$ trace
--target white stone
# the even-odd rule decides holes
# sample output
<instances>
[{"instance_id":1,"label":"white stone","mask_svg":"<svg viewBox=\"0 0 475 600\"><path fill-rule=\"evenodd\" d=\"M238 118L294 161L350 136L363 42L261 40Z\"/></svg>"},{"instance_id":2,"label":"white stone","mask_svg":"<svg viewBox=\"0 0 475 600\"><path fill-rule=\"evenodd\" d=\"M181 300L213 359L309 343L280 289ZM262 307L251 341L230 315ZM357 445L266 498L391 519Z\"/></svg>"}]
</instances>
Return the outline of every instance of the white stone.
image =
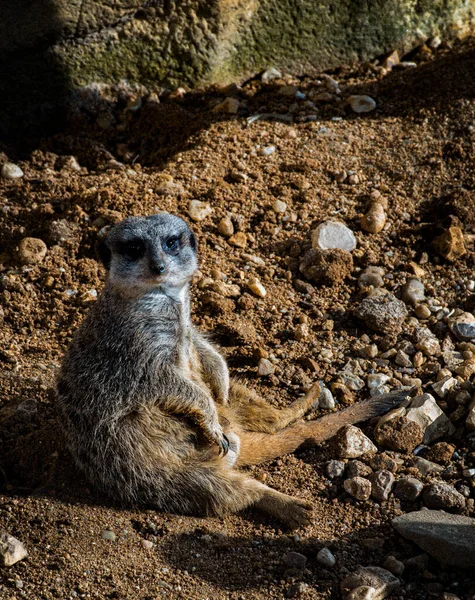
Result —
<instances>
[{"instance_id":1,"label":"white stone","mask_svg":"<svg viewBox=\"0 0 475 600\"><path fill-rule=\"evenodd\" d=\"M415 278L410 278L403 287L402 292L402 300L408 304L413 305L425 301L425 290L424 285L419 279Z\"/></svg>"},{"instance_id":2,"label":"white stone","mask_svg":"<svg viewBox=\"0 0 475 600\"><path fill-rule=\"evenodd\" d=\"M454 427L446 415L438 406L433 396L429 394L424 394L413 399L406 413L406 418L418 424L422 429L424 433L423 443L428 444L443 436L454 432Z\"/></svg>"},{"instance_id":3,"label":"white stone","mask_svg":"<svg viewBox=\"0 0 475 600\"><path fill-rule=\"evenodd\" d=\"M373 453L377 451L376 447L368 437L358 428L352 425L346 425L338 431L336 438L338 458L357 458L368 453Z\"/></svg>"},{"instance_id":4,"label":"white stone","mask_svg":"<svg viewBox=\"0 0 475 600\"><path fill-rule=\"evenodd\" d=\"M319 400L319 407L323 409L331 410L331 409L335 408L335 400L332 393L328 388L322 387L321 394Z\"/></svg>"},{"instance_id":5,"label":"white stone","mask_svg":"<svg viewBox=\"0 0 475 600\"><path fill-rule=\"evenodd\" d=\"M8 179L16 179L21 178L25 175L21 168L13 163L8 162L3 164L1 172L3 178Z\"/></svg>"},{"instance_id":6,"label":"white stone","mask_svg":"<svg viewBox=\"0 0 475 600\"><path fill-rule=\"evenodd\" d=\"M455 388L458 384L457 380L449 375L449 376L445 377L439 381L436 382L431 386L435 393L441 398L445 398L449 392Z\"/></svg>"},{"instance_id":7,"label":"white stone","mask_svg":"<svg viewBox=\"0 0 475 600\"><path fill-rule=\"evenodd\" d=\"M388 375L381 373L374 374L369 374L367 380L367 384L369 389L378 389L386 383L391 379Z\"/></svg>"},{"instance_id":8,"label":"white stone","mask_svg":"<svg viewBox=\"0 0 475 600\"><path fill-rule=\"evenodd\" d=\"M332 249L337 248L350 251L350 252L356 248L356 239L352 231L342 223L334 221L327 221L320 224L311 234L311 239L313 248L322 249Z\"/></svg>"},{"instance_id":9,"label":"white stone","mask_svg":"<svg viewBox=\"0 0 475 600\"><path fill-rule=\"evenodd\" d=\"M197 200L192 200L189 204L188 214L191 219L196 222L200 222L210 215L213 211L212 207L207 203L202 202Z\"/></svg>"},{"instance_id":10,"label":"white stone","mask_svg":"<svg viewBox=\"0 0 475 600\"><path fill-rule=\"evenodd\" d=\"M376 103L374 99L369 96L365 95L351 95L348 99L351 108L354 112L359 114L363 113L367 113L373 111L376 107Z\"/></svg>"},{"instance_id":11,"label":"white stone","mask_svg":"<svg viewBox=\"0 0 475 600\"><path fill-rule=\"evenodd\" d=\"M365 567L359 566L354 573L347 575L341 583L342 592L346 592L345 598L351 598L355 599L366 598L372 600L382 600L391 594L400 587L400 580L388 571L380 567ZM373 590L369 595L357 595L351 596L347 593L363 588Z\"/></svg>"},{"instance_id":12,"label":"white stone","mask_svg":"<svg viewBox=\"0 0 475 600\"><path fill-rule=\"evenodd\" d=\"M249 279L248 286L250 291L256 296L260 298L264 298L266 296L267 292L266 290L258 278L254 277L253 277Z\"/></svg>"},{"instance_id":13,"label":"white stone","mask_svg":"<svg viewBox=\"0 0 475 600\"><path fill-rule=\"evenodd\" d=\"M28 553L21 541L6 533L0 533L0 565L8 567L13 565L26 557Z\"/></svg>"},{"instance_id":14,"label":"white stone","mask_svg":"<svg viewBox=\"0 0 475 600\"><path fill-rule=\"evenodd\" d=\"M280 200L276 199L273 203L272 207L274 212L278 214L282 214L286 212L287 208L287 204L284 202Z\"/></svg>"},{"instance_id":15,"label":"white stone","mask_svg":"<svg viewBox=\"0 0 475 600\"><path fill-rule=\"evenodd\" d=\"M336 560L334 556L330 550L324 546L317 554L316 558L319 563L327 567L332 567L336 564Z\"/></svg>"}]
</instances>

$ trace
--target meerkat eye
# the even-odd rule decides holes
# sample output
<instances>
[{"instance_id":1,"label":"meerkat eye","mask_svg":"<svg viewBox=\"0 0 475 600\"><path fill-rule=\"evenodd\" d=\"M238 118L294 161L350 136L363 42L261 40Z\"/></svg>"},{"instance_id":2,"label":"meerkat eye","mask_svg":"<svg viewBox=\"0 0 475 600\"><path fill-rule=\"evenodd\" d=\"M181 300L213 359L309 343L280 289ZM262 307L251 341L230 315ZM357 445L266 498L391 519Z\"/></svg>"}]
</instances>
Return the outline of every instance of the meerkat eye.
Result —
<instances>
[{"instance_id":1,"label":"meerkat eye","mask_svg":"<svg viewBox=\"0 0 475 600\"><path fill-rule=\"evenodd\" d=\"M122 242L119 246L119 253L133 260L137 260L145 255L145 245L143 241L138 239L136 240L130 240L126 242Z\"/></svg>"},{"instance_id":2,"label":"meerkat eye","mask_svg":"<svg viewBox=\"0 0 475 600\"><path fill-rule=\"evenodd\" d=\"M164 242L164 243L166 250L170 250L172 251L177 249L179 245L180 239L178 236L173 236L169 238Z\"/></svg>"}]
</instances>

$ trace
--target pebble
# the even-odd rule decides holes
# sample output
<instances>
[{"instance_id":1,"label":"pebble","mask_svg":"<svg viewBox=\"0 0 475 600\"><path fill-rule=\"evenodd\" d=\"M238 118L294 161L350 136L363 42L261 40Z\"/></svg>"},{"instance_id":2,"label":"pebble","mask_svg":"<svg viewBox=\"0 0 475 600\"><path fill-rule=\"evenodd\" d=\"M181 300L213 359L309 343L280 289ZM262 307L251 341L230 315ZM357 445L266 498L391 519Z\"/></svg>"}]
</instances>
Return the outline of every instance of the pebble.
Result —
<instances>
[{"instance_id":1,"label":"pebble","mask_svg":"<svg viewBox=\"0 0 475 600\"><path fill-rule=\"evenodd\" d=\"M142 539L141 542L142 547L147 550L149 550L153 548L154 547L154 543L151 541L144 539Z\"/></svg>"},{"instance_id":2,"label":"pebble","mask_svg":"<svg viewBox=\"0 0 475 600\"><path fill-rule=\"evenodd\" d=\"M228 238L228 243L233 246L242 249L246 247L247 243L247 237L246 233L238 231L239 232L235 233Z\"/></svg>"},{"instance_id":3,"label":"pebble","mask_svg":"<svg viewBox=\"0 0 475 600\"><path fill-rule=\"evenodd\" d=\"M469 431L475 431L475 398L471 404L470 404L468 412L466 419L466 426Z\"/></svg>"},{"instance_id":4,"label":"pebble","mask_svg":"<svg viewBox=\"0 0 475 600\"><path fill-rule=\"evenodd\" d=\"M314 248L306 252L302 258L299 265L299 269L305 278L317 283L321 283L329 285L336 285L344 281L351 273L353 269L353 260L352 255L348 251L336 248L335 249L323 250Z\"/></svg>"},{"instance_id":5,"label":"pebble","mask_svg":"<svg viewBox=\"0 0 475 600\"><path fill-rule=\"evenodd\" d=\"M419 279L415 278L410 278L404 285L402 289L402 300L408 304L413 306L425 300L425 288L423 283Z\"/></svg>"},{"instance_id":6,"label":"pebble","mask_svg":"<svg viewBox=\"0 0 475 600\"><path fill-rule=\"evenodd\" d=\"M327 476L331 479L335 478L340 477L344 474L345 470L345 462L343 461L333 459L326 463L325 469Z\"/></svg>"},{"instance_id":7,"label":"pebble","mask_svg":"<svg viewBox=\"0 0 475 600\"><path fill-rule=\"evenodd\" d=\"M444 398L458 385L458 381L450 375L448 375L436 382L431 386L433 390L440 398Z\"/></svg>"},{"instance_id":8,"label":"pebble","mask_svg":"<svg viewBox=\"0 0 475 600\"><path fill-rule=\"evenodd\" d=\"M331 568L336 564L336 560L333 554L328 548L324 547L317 553L316 558L317 562L318 562L324 566Z\"/></svg>"},{"instance_id":9,"label":"pebble","mask_svg":"<svg viewBox=\"0 0 475 600\"><path fill-rule=\"evenodd\" d=\"M339 458L357 458L365 454L377 452L377 448L367 436L358 428L352 425L346 425L340 429L334 439L336 448L336 451Z\"/></svg>"},{"instance_id":10,"label":"pebble","mask_svg":"<svg viewBox=\"0 0 475 600\"><path fill-rule=\"evenodd\" d=\"M475 317L472 313L465 312L454 319L449 319L449 326L451 330L457 338L461 341L469 341L475 340Z\"/></svg>"},{"instance_id":11,"label":"pebble","mask_svg":"<svg viewBox=\"0 0 475 600\"><path fill-rule=\"evenodd\" d=\"M278 69L274 67L269 67L261 76L261 80L263 83L267 83L275 79L279 79L282 78L282 74Z\"/></svg>"},{"instance_id":12,"label":"pebble","mask_svg":"<svg viewBox=\"0 0 475 600\"><path fill-rule=\"evenodd\" d=\"M257 277L251 277L248 282L248 287L249 289L256 297L263 298L266 296L267 292L263 285L262 284Z\"/></svg>"},{"instance_id":13,"label":"pebble","mask_svg":"<svg viewBox=\"0 0 475 600\"><path fill-rule=\"evenodd\" d=\"M213 108L213 112L218 112L228 114L235 114L239 111L240 103L238 99L231 97L227 97L224 101L217 105Z\"/></svg>"},{"instance_id":14,"label":"pebble","mask_svg":"<svg viewBox=\"0 0 475 600\"><path fill-rule=\"evenodd\" d=\"M276 151L276 147L272 145L271 145L263 148L262 148L261 152L263 156L269 156L275 152Z\"/></svg>"},{"instance_id":15,"label":"pebble","mask_svg":"<svg viewBox=\"0 0 475 600\"><path fill-rule=\"evenodd\" d=\"M396 364L403 367L408 368L413 366L408 354L401 350L398 350L394 360Z\"/></svg>"},{"instance_id":16,"label":"pebble","mask_svg":"<svg viewBox=\"0 0 475 600\"><path fill-rule=\"evenodd\" d=\"M270 375L274 374L275 370L275 367L271 361L265 358L261 358L259 361L258 366L258 375L262 377L270 376Z\"/></svg>"},{"instance_id":17,"label":"pebble","mask_svg":"<svg viewBox=\"0 0 475 600\"><path fill-rule=\"evenodd\" d=\"M440 473L443 471L443 467L433 462L418 456L417 456L412 459L412 463L415 468L423 475L427 475L436 473Z\"/></svg>"},{"instance_id":18,"label":"pebble","mask_svg":"<svg viewBox=\"0 0 475 600\"><path fill-rule=\"evenodd\" d=\"M383 564L383 567L395 575L395 576L402 575L405 569L405 565L395 557L391 555L388 555Z\"/></svg>"},{"instance_id":19,"label":"pebble","mask_svg":"<svg viewBox=\"0 0 475 600\"><path fill-rule=\"evenodd\" d=\"M424 320L429 318L432 314L429 308L426 304L419 304L415 306L415 313L418 319Z\"/></svg>"},{"instance_id":20,"label":"pebble","mask_svg":"<svg viewBox=\"0 0 475 600\"><path fill-rule=\"evenodd\" d=\"M209 216L210 216L213 211L212 207L208 203L202 202L198 200L191 200L189 203L188 212L189 216L193 221L198 222L202 221Z\"/></svg>"},{"instance_id":21,"label":"pebble","mask_svg":"<svg viewBox=\"0 0 475 600\"><path fill-rule=\"evenodd\" d=\"M384 206L380 201L377 200L372 202L368 211L362 218L360 223L363 230L369 233L378 233L382 231L386 223L386 214Z\"/></svg>"},{"instance_id":22,"label":"pebble","mask_svg":"<svg viewBox=\"0 0 475 600\"><path fill-rule=\"evenodd\" d=\"M116 539L116 534L112 531L108 530L104 530L102 533L102 535L103 539L111 541L115 541Z\"/></svg>"},{"instance_id":23,"label":"pebble","mask_svg":"<svg viewBox=\"0 0 475 600\"><path fill-rule=\"evenodd\" d=\"M467 253L464 242L464 237L461 228L454 226L449 228L441 235L434 240L434 246L440 255L450 262L453 262Z\"/></svg>"},{"instance_id":24,"label":"pebble","mask_svg":"<svg viewBox=\"0 0 475 600\"><path fill-rule=\"evenodd\" d=\"M415 501L420 495L424 487L423 483L417 479L412 477L406 477L398 480L395 485L394 491L394 495L401 500L409 502Z\"/></svg>"},{"instance_id":25,"label":"pebble","mask_svg":"<svg viewBox=\"0 0 475 600\"><path fill-rule=\"evenodd\" d=\"M365 95L353 95L348 98L348 102L351 108L354 112L358 114L367 113L373 111L376 107L376 103L374 99L369 96Z\"/></svg>"},{"instance_id":26,"label":"pebble","mask_svg":"<svg viewBox=\"0 0 475 600\"><path fill-rule=\"evenodd\" d=\"M378 332L393 335L400 333L404 321L408 314L405 304L399 300L389 292L383 295L366 297L357 308L355 312L356 316L363 320L368 327Z\"/></svg>"},{"instance_id":27,"label":"pebble","mask_svg":"<svg viewBox=\"0 0 475 600\"><path fill-rule=\"evenodd\" d=\"M475 518L451 514L438 510L421 510L399 516L392 520L392 524L398 533L415 543L442 563L475 570Z\"/></svg>"},{"instance_id":28,"label":"pebble","mask_svg":"<svg viewBox=\"0 0 475 600\"><path fill-rule=\"evenodd\" d=\"M282 214L286 212L287 208L287 204L284 202L280 200L277 199L273 202L272 207L273 211L277 214Z\"/></svg>"},{"instance_id":29,"label":"pebble","mask_svg":"<svg viewBox=\"0 0 475 600\"><path fill-rule=\"evenodd\" d=\"M369 499L371 494L371 484L369 480L362 477L357 476L344 481L343 486L346 492L353 497L361 501L365 501Z\"/></svg>"},{"instance_id":30,"label":"pebble","mask_svg":"<svg viewBox=\"0 0 475 600\"><path fill-rule=\"evenodd\" d=\"M219 233L225 237L231 237L234 233L234 227L232 222L230 218L226 217L223 217L220 221L218 225L218 229Z\"/></svg>"},{"instance_id":31,"label":"pebble","mask_svg":"<svg viewBox=\"0 0 475 600\"><path fill-rule=\"evenodd\" d=\"M312 247L318 249L324 250L331 249L338 249L345 250L350 252L356 248L356 239L353 232L348 227L342 223L334 221L327 221L320 224L311 234Z\"/></svg>"},{"instance_id":32,"label":"pebble","mask_svg":"<svg viewBox=\"0 0 475 600\"><path fill-rule=\"evenodd\" d=\"M409 420L404 416L397 416L398 412L397 408L396 411L390 411L395 413L395 418L389 418L391 413L380 419L374 431L374 436L378 443L388 448L396 451L408 453L412 451L416 446L422 442L423 436L423 431L419 424Z\"/></svg>"},{"instance_id":33,"label":"pebble","mask_svg":"<svg viewBox=\"0 0 475 600\"><path fill-rule=\"evenodd\" d=\"M428 460L441 464L448 464L451 460L456 448L452 445L445 442L438 442L432 446L430 450L426 456Z\"/></svg>"},{"instance_id":34,"label":"pebble","mask_svg":"<svg viewBox=\"0 0 475 600\"><path fill-rule=\"evenodd\" d=\"M371 495L377 502L381 502L387 500L393 488L395 481L394 475L390 471L384 470L374 472L368 477L371 484Z\"/></svg>"},{"instance_id":35,"label":"pebble","mask_svg":"<svg viewBox=\"0 0 475 600\"><path fill-rule=\"evenodd\" d=\"M430 357L435 356L440 356L441 352L440 342L428 328L424 327L418 329L416 333L416 348L422 351L425 355Z\"/></svg>"},{"instance_id":36,"label":"pebble","mask_svg":"<svg viewBox=\"0 0 475 600\"><path fill-rule=\"evenodd\" d=\"M400 580L387 570L380 567L373 566L367 567L358 566L356 571L346 576L341 583L342 592L346 594L351 590L363 587L372 588L374 591L367 598L373 600L382 600L394 592L400 587ZM353 598L360 598L360 596L356 596ZM345 595L345 599L350 597Z\"/></svg>"},{"instance_id":37,"label":"pebble","mask_svg":"<svg viewBox=\"0 0 475 600\"><path fill-rule=\"evenodd\" d=\"M300 553L291 551L285 554L282 559L284 564L289 568L302 569L306 568L307 561L307 557Z\"/></svg>"},{"instance_id":38,"label":"pebble","mask_svg":"<svg viewBox=\"0 0 475 600\"><path fill-rule=\"evenodd\" d=\"M358 284L361 289L371 286L375 288L380 288L384 287L384 283L383 279L380 274L372 272L365 271L359 276L358 280Z\"/></svg>"},{"instance_id":39,"label":"pebble","mask_svg":"<svg viewBox=\"0 0 475 600\"><path fill-rule=\"evenodd\" d=\"M359 352L361 356L368 359L372 359L377 357L378 353L378 348L376 344L370 344L361 348Z\"/></svg>"},{"instance_id":40,"label":"pebble","mask_svg":"<svg viewBox=\"0 0 475 600\"><path fill-rule=\"evenodd\" d=\"M40 263L46 257L47 251L47 245L40 239L31 237L27 237L22 239L19 245L18 252L18 256L21 263L25 265Z\"/></svg>"},{"instance_id":41,"label":"pebble","mask_svg":"<svg viewBox=\"0 0 475 600\"><path fill-rule=\"evenodd\" d=\"M335 408L336 403L333 395L331 391L326 387L322 387L321 394L319 400L319 407L326 410L331 410Z\"/></svg>"},{"instance_id":42,"label":"pebble","mask_svg":"<svg viewBox=\"0 0 475 600\"><path fill-rule=\"evenodd\" d=\"M456 430L449 419L437 404L433 396L429 394L424 394L413 399L405 415L408 420L417 423L424 433L423 440L423 444L428 444L445 435L450 435Z\"/></svg>"},{"instance_id":43,"label":"pebble","mask_svg":"<svg viewBox=\"0 0 475 600\"><path fill-rule=\"evenodd\" d=\"M28 553L22 542L5 532L0 532L0 566L9 567L22 560L28 556Z\"/></svg>"},{"instance_id":44,"label":"pebble","mask_svg":"<svg viewBox=\"0 0 475 600\"><path fill-rule=\"evenodd\" d=\"M368 389L373 390L380 388L392 378L388 375L381 373L377 373L368 375L367 381Z\"/></svg>"},{"instance_id":45,"label":"pebble","mask_svg":"<svg viewBox=\"0 0 475 600\"><path fill-rule=\"evenodd\" d=\"M452 486L445 483L438 482L432 484L425 489L423 493L423 499L425 506L431 509L460 511L465 507L466 501L465 497L461 494Z\"/></svg>"},{"instance_id":46,"label":"pebble","mask_svg":"<svg viewBox=\"0 0 475 600\"><path fill-rule=\"evenodd\" d=\"M17 165L13 163L8 162L3 164L1 172L3 178L11 180L21 178L25 175L24 174L23 170Z\"/></svg>"},{"instance_id":47,"label":"pebble","mask_svg":"<svg viewBox=\"0 0 475 600\"><path fill-rule=\"evenodd\" d=\"M358 460L351 460L347 466L347 478L351 479L355 477L365 477L372 473L372 468L362 462Z\"/></svg>"}]
</instances>

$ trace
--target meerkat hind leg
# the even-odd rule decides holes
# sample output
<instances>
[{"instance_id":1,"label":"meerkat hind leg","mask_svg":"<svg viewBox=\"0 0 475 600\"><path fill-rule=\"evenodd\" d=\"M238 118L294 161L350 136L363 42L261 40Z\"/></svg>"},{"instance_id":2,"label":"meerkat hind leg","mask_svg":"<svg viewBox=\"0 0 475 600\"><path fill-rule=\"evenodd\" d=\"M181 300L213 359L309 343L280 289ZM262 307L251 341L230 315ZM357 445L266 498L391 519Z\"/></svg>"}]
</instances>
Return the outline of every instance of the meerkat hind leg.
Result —
<instances>
[{"instance_id":1,"label":"meerkat hind leg","mask_svg":"<svg viewBox=\"0 0 475 600\"><path fill-rule=\"evenodd\" d=\"M289 407L282 409L274 408L254 392L239 384L233 383L230 390L230 403L234 418L244 430L272 434L280 431L298 419L306 415L312 408L316 407L322 389L318 383L314 384L305 396L294 401Z\"/></svg>"},{"instance_id":2,"label":"meerkat hind leg","mask_svg":"<svg viewBox=\"0 0 475 600\"><path fill-rule=\"evenodd\" d=\"M341 411L329 414L315 420L292 425L276 433L272 434L250 431L239 431L240 445L239 455L234 466L239 467L256 464L293 452L302 445L311 446L317 445L333 437L343 425L363 422L373 417L379 416L400 405L409 396L410 390L392 392L371 398L353 405Z\"/></svg>"}]
</instances>

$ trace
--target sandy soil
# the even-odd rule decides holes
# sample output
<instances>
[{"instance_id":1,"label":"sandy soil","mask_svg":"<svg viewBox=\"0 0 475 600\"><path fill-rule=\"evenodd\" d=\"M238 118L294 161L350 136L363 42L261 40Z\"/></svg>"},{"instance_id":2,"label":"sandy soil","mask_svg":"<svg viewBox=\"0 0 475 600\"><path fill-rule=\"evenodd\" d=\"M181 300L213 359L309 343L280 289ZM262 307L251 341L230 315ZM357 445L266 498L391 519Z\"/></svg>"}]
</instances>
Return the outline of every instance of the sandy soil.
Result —
<instances>
[{"instance_id":1,"label":"sandy soil","mask_svg":"<svg viewBox=\"0 0 475 600\"><path fill-rule=\"evenodd\" d=\"M27 150L0 144L2 162L8 158L24 170L24 178L0 181L0 292L2 328L0 335L0 409L5 417L0 432L0 527L21 540L29 551L28 559L0 572L0 596L6 599L99 598L136 599L177 598L340 598L339 582L358 565L382 565L389 554L407 562L395 599L443 598L446 591L468 600L475 592L469 571L442 567L392 530L390 518L422 504L403 505L392 494L386 502L357 501L345 494L341 478L330 481L325 472L325 462L334 457L331 444L303 451L252 469L252 474L279 490L311 500L315 508L316 522L306 530L284 531L279 523L253 510L223 518L197 518L115 506L96 493L73 466L55 425L54 380L63 352L106 276L96 259L95 246L100 230L126 216L169 211L188 219L189 201L199 200L212 206L212 215L192 225L199 238L200 272L193 289L193 311L196 324L213 335L228 359L231 371L277 406L286 406L315 379L333 384L344 365L364 346L376 342L380 353L411 337L410 323L398 337L371 332L352 312L364 295L357 281L367 265L383 267L385 288L399 295L404 281L415 272L411 260L424 270L425 292L443 307L473 310L475 174L475 126L474 41L442 46L435 51L424 46L407 59L418 65L384 72L377 63L331 73L342 91L337 97L326 79L284 77L264 84L259 76L240 87L158 95L147 90L99 86L77 96L66 131L41 140ZM298 261L310 244L310 230L327 218L339 219L354 231L358 243L351 275L337 285L302 285ZM373 370L389 374L394 388L406 377L418 377L426 390L443 364L405 369L391 361L362 360L363 378ZM455 484L462 481L461 469L475 466L475 447L469 445L461 414L451 441L458 449L443 478ZM431 242L451 224L464 230L467 253L453 264L438 255ZM388 202L388 224L380 234L368 234L359 224L376 189ZM22 265L17 247L24 237L41 238L47 245L47 255L39 264ZM223 217L230 216L236 230L246 233L246 248L233 247L216 227ZM352 112L345 99L355 93L371 95L378 107L362 116ZM309 558L305 569L290 569L281 560L288 551L300 552ZM275 358L276 371L271 377L257 377L259 356ZM336 565L331 569L316 562L317 551L326 545L336 555ZM250 276L258 276L268 293L258 299L246 288ZM212 109L229 96L240 101L237 115ZM427 322L442 342L448 336L446 324L432 315ZM291 107L293 119L247 121L247 117L261 113L288 114ZM337 408L368 396L368 388L338 398ZM223 297L218 281L239 285L237 297ZM271 208L276 198L287 204L282 215ZM472 514L475 489L472 485L465 513ZM296 327L306 322L308 334L296 340ZM399 474L414 473L403 455ZM449 401L440 403L448 414L457 408ZM103 539L104 530L115 532L115 541ZM306 96L299 101L290 85Z\"/></svg>"}]
</instances>

